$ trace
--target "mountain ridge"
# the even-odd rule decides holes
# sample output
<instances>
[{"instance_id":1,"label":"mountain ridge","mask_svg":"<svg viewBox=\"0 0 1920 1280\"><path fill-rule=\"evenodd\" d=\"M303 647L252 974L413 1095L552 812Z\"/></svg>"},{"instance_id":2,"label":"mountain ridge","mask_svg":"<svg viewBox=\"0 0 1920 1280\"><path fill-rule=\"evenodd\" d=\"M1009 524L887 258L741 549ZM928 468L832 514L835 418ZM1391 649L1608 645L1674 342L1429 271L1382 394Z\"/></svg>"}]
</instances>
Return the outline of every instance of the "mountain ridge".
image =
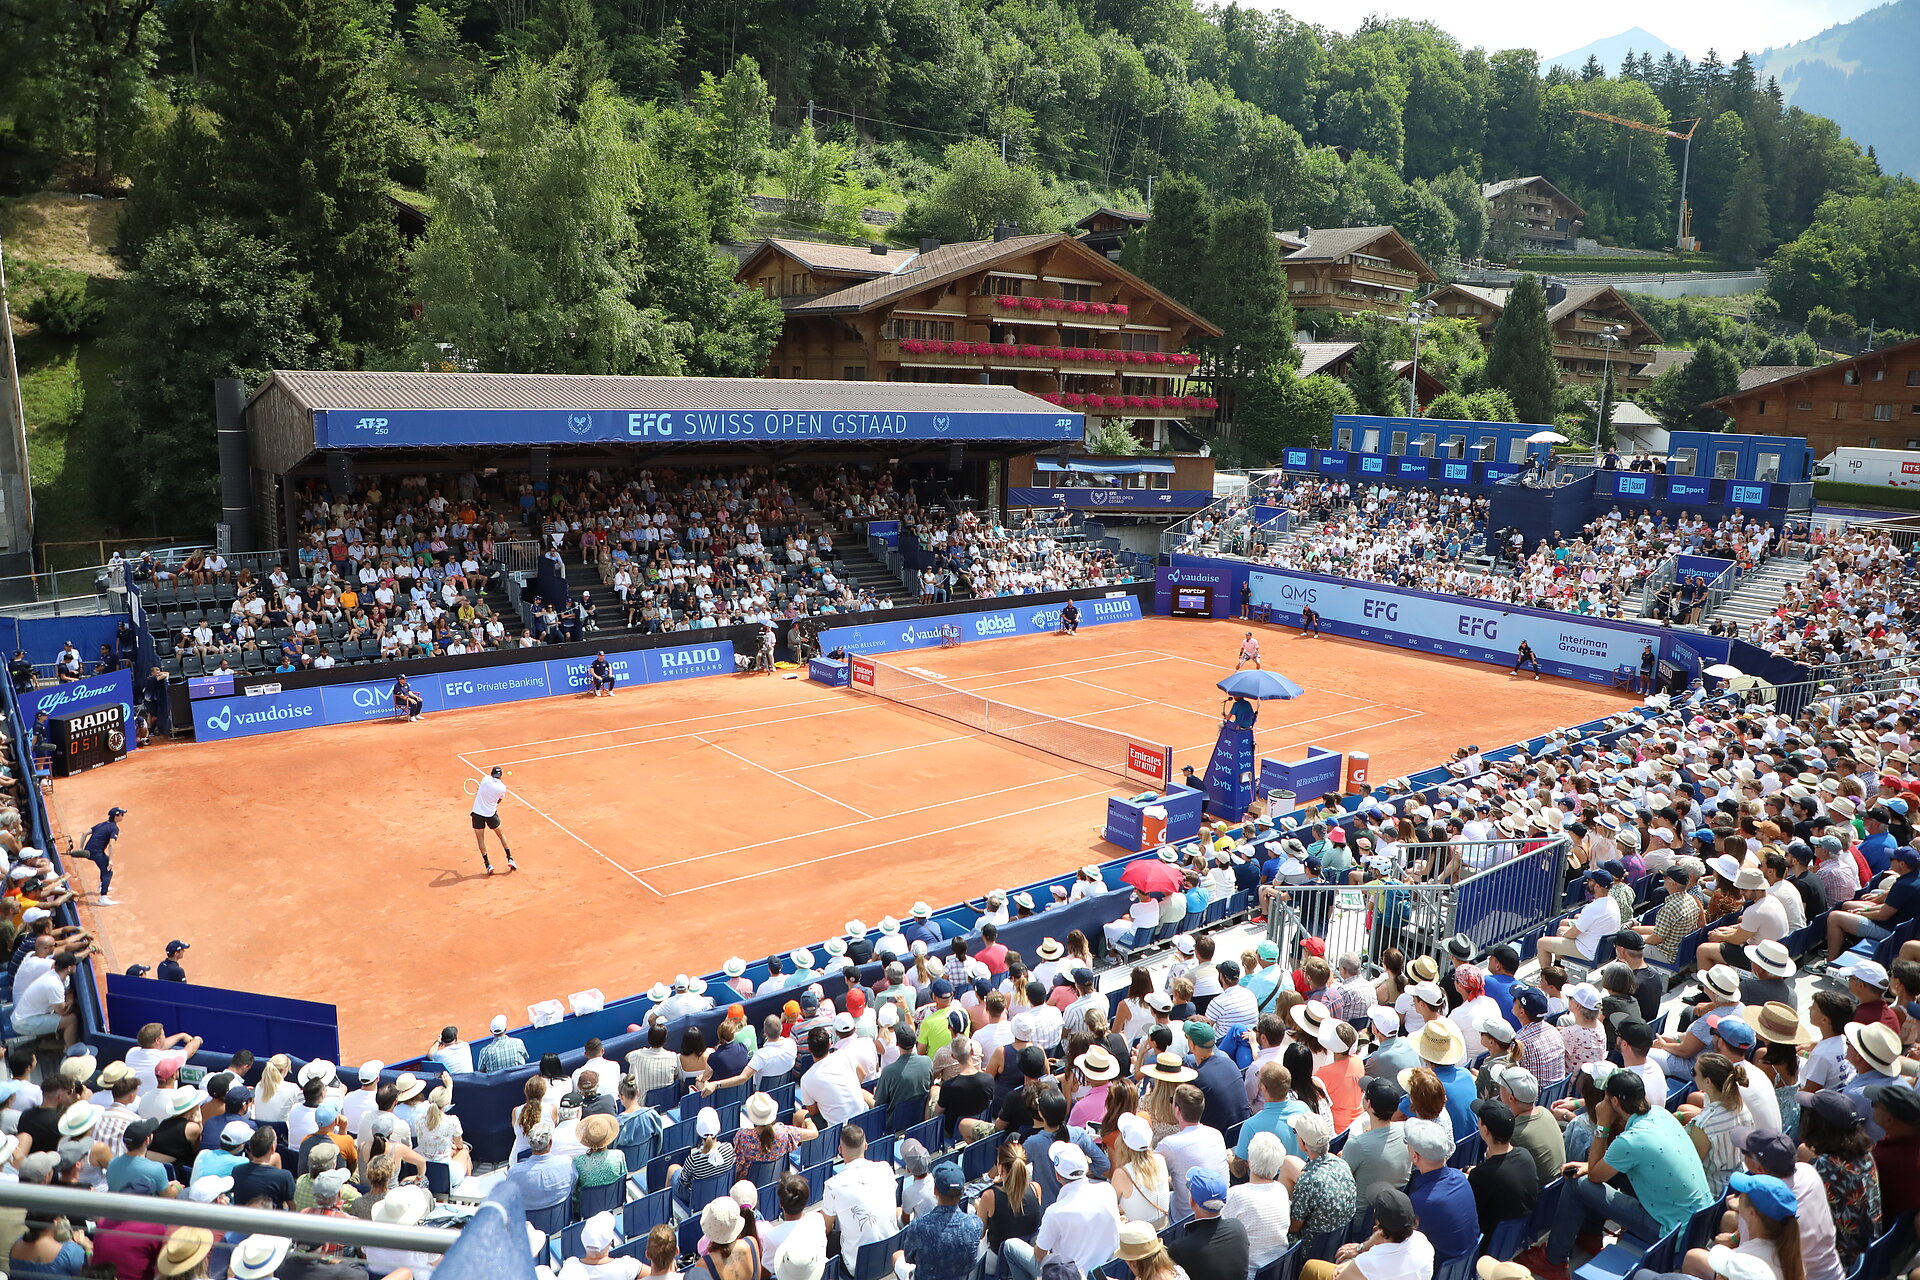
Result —
<instances>
[{"instance_id":1,"label":"mountain ridge","mask_svg":"<svg viewBox=\"0 0 1920 1280\"><path fill-rule=\"evenodd\" d=\"M1617 74L1621 63L1627 53L1651 53L1656 60L1670 51L1677 57L1687 57L1684 52L1641 27L1635 26L1623 32L1596 40L1575 50L1542 60L1542 68L1560 66L1579 74L1590 56L1596 57L1609 75Z\"/></svg>"},{"instance_id":2,"label":"mountain ridge","mask_svg":"<svg viewBox=\"0 0 1920 1280\"><path fill-rule=\"evenodd\" d=\"M1885 170L1920 175L1920 138L1907 129L1906 118L1911 109L1910 69L1920 57L1920 0L1895 0L1809 38L1756 56L1761 74L1777 78L1787 104L1834 119L1844 132L1863 145L1871 145Z\"/></svg>"}]
</instances>

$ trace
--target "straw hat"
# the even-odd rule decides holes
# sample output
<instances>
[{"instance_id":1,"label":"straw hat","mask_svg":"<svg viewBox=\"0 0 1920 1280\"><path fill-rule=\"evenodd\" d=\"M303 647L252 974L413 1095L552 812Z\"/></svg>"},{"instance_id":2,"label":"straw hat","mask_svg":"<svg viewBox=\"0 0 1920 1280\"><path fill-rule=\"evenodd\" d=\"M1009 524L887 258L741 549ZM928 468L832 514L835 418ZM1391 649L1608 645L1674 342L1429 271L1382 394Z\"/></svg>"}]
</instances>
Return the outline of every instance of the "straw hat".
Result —
<instances>
[{"instance_id":1,"label":"straw hat","mask_svg":"<svg viewBox=\"0 0 1920 1280\"><path fill-rule=\"evenodd\" d=\"M578 1127L578 1135L589 1149L601 1149L612 1145L619 1135L619 1122L614 1116L603 1114L594 1114L581 1121Z\"/></svg>"},{"instance_id":2,"label":"straw hat","mask_svg":"<svg viewBox=\"0 0 1920 1280\"><path fill-rule=\"evenodd\" d=\"M1442 1066L1455 1065L1465 1057L1466 1049L1461 1033L1451 1022L1443 1019L1426 1023L1414 1041L1416 1053L1427 1062Z\"/></svg>"},{"instance_id":3,"label":"straw hat","mask_svg":"<svg viewBox=\"0 0 1920 1280\"><path fill-rule=\"evenodd\" d=\"M425 1090L425 1083L413 1074L404 1072L395 1079L396 1102L406 1102L419 1096Z\"/></svg>"},{"instance_id":4,"label":"straw hat","mask_svg":"<svg viewBox=\"0 0 1920 1280\"><path fill-rule=\"evenodd\" d=\"M1142 1073L1153 1079L1172 1084L1187 1083L1197 1078L1197 1070L1185 1066L1180 1055L1168 1052L1158 1054L1153 1061L1142 1067Z\"/></svg>"},{"instance_id":5,"label":"straw hat","mask_svg":"<svg viewBox=\"0 0 1920 1280\"><path fill-rule=\"evenodd\" d=\"M1711 967L1698 977L1704 991L1709 995L1723 1002L1730 1002L1738 999L1740 994L1740 972L1725 963Z\"/></svg>"},{"instance_id":6,"label":"straw hat","mask_svg":"<svg viewBox=\"0 0 1920 1280\"><path fill-rule=\"evenodd\" d=\"M155 1262L155 1271L160 1276L182 1276L193 1270L210 1252L214 1240L211 1231L205 1228L186 1226L175 1228L167 1238Z\"/></svg>"},{"instance_id":7,"label":"straw hat","mask_svg":"<svg viewBox=\"0 0 1920 1280\"><path fill-rule=\"evenodd\" d=\"M1096 1082L1109 1081L1118 1077L1120 1068L1118 1060L1103 1046L1095 1045L1075 1061L1075 1065L1084 1079Z\"/></svg>"},{"instance_id":8,"label":"straw hat","mask_svg":"<svg viewBox=\"0 0 1920 1280\"><path fill-rule=\"evenodd\" d=\"M1762 1040L1808 1047L1818 1042L1818 1036L1790 1005L1780 1002L1769 1002L1762 1006L1745 1006L1740 1011L1739 1018L1753 1028Z\"/></svg>"},{"instance_id":9,"label":"straw hat","mask_svg":"<svg viewBox=\"0 0 1920 1280\"><path fill-rule=\"evenodd\" d=\"M1779 978L1792 978L1797 970L1793 959L1785 947L1779 941L1765 940L1747 947L1747 957L1752 967L1756 972Z\"/></svg>"},{"instance_id":10,"label":"straw hat","mask_svg":"<svg viewBox=\"0 0 1920 1280\"><path fill-rule=\"evenodd\" d=\"M1133 1261L1149 1257L1161 1247L1158 1234L1149 1222L1139 1220L1129 1220L1121 1224L1116 1253L1117 1258L1124 1261Z\"/></svg>"},{"instance_id":11,"label":"straw hat","mask_svg":"<svg viewBox=\"0 0 1920 1280\"><path fill-rule=\"evenodd\" d=\"M770 1095L764 1092L756 1092L747 1099L743 1108L743 1117L748 1124L757 1128L774 1123L778 1115L778 1106Z\"/></svg>"},{"instance_id":12,"label":"straw hat","mask_svg":"<svg viewBox=\"0 0 1920 1280\"><path fill-rule=\"evenodd\" d=\"M1308 1001L1303 1004L1295 1006L1289 1011L1289 1017L1298 1028L1309 1036L1317 1039L1321 1028L1331 1016L1329 1008L1321 1001Z\"/></svg>"},{"instance_id":13,"label":"straw hat","mask_svg":"<svg viewBox=\"0 0 1920 1280\"><path fill-rule=\"evenodd\" d=\"M1845 1040L1871 1068L1888 1075L1897 1074L1902 1055L1902 1047L1897 1034L1882 1023L1851 1023L1844 1028Z\"/></svg>"},{"instance_id":14,"label":"straw hat","mask_svg":"<svg viewBox=\"0 0 1920 1280\"><path fill-rule=\"evenodd\" d=\"M291 1248L291 1239L261 1234L248 1236L235 1247L229 1262L229 1274L236 1280L270 1280L282 1264Z\"/></svg>"},{"instance_id":15,"label":"straw hat","mask_svg":"<svg viewBox=\"0 0 1920 1280\"><path fill-rule=\"evenodd\" d=\"M418 1224L432 1208L434 1203L432 1194L422 1186L403 1185L388 1192L373 1210L375 1220L384 1223L410 1226Z\"/></svg>"},{"instance_id":16,"label":"straw hat","mask_svg":"<svg viewBox=\"0 0 1920 1280\"><path fill-rule=\"evenodd\" d=\"M1408 971L1415 981L1430 981L1437 982L1439 978L1439 970L1437 962L1431 956L1419 956L1408 965Z\"/></svg>"}]
</instances>

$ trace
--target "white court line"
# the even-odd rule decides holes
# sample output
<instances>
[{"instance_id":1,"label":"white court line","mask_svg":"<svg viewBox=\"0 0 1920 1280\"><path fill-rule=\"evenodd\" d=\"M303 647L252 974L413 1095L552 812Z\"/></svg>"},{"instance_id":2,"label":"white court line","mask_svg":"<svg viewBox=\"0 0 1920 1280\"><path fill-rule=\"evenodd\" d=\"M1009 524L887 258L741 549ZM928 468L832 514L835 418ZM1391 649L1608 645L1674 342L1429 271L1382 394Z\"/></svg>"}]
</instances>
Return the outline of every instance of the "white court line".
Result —
<instances>
[{"instance_id":1,"label":"white court line","mask_svg":"<svg viewBox=\"0 0 1920 1280\"><path fill-rule=\"evenodd\" d=\"M1425 711L1415 711L1410 714L1364 726L1328 734L1317 734L1310 738L1274 746L1261 745L1258 749L1262 752L1271 752L1285 750L1289 748L1327 741L1344 736L1372 731L1386 726L1426 715ZM1213 745L1210 741L1183 749L1189 751L1200 750ZM1388 704L1380 704L1391 709L1403 709L1392 707ZM1290 724L1287 728L1297 727Z\"/></svg>"},{"instance_id":2,"label":"white court line","mask_svg":"<svg viewBox=\"0 0 1920 1280\"><path fill-rule=\"evenodd\" d=\"M808 832L785 835L732 848L648 866L640 870L656 871L793 841L806 839L863 825L858 822L849 822ZM1048 778L1034 780L970 796L954 798L885 815L872 821L885 821L943 807L966 804L989 797L1076 778L1077 773L1063 772Z\"/></svg>"},{"instance_id":3,"label":"white court line","mask_svg":"<svg viewBox=\"0 0 1920 1280\"><path fill-rule=\"evenodd\" d=\"M962 733L951 737L844 757L836 760L815 762L777 771L783 776L812 769L834 766L885 755L978 739L982 733Z\"/></svg>"},{"instance_id":4,"label":"white court line","mask_svg":"<svg viewBox=\"0 0 1920 1280\"><path fill-rule=\"evenodd\" d=\"M854 806L787 776L746 756L697 735L689 735L706 745L788 784L811 793L837 806L860 815L864 819L872 820L874 816Z\"/></svg>"},{"instance_id":5,"label":"white court line","mask_svg":"<svg viewBox=\"0 0 1920 1280\"><path fill-rule=\"evenodd\" d=\"M623 748L652 745L688 738L698 738L707 733L719 733L762 728L777 724L856 712L893 704L863 701L831 710L810 712L742 725L725 725L699 730L559 752L490 763L507 764L537 762ZM620 732L643 732L650 726L633 726ZM472 767L481 767L466 759L468 753L461 753L460 758ZM671 723L685 723L690 721L676 721ZM565 741L571 739L556 739L552 741ZM534 743L520 745L540 745Z\"/></svg>"},{"instance_id":6,"label":"white court line","mask_svg":"<svg viewBox=\"0 0 1920 1280\"><path fill-rule=\"evenodd\" d=\"M546 739L525 741L488 747L485 751L505 751L527 746L544 745L618 733L636 732L673 725L698 722L777 709L766 707L754 707L731 710L716 710L700 715L656 722L628 725ZM832 714L831 711L812 714Z\"/></svg>"},{"instance_id":7,"label":"white court line","mask_svg":"<svg viewBox=\"0 0 1920 1280\"><path fill-rule=\"evenodd\" d=\"M524 794L517 791L509 791L509 795L552 825L562 833L588 849L616 869L627 875L647 890L662 898L668 897L633 871L613 859L530 801Z\"/></svg>"},{"instance_id":8,"label":"white court line","mask_svg":"<svg viewBox=\"0 0 1920 1280\"><path fill-rule=\"evenodd\" d=\"M1104 789L1015 811L996 814L932 831L916 833L868 846L848 850L774 868L725 879L676 891L666 896L670 897L705 891L749 880L762 880L769 874L797 869L914 841L922 840L933 836L1082 801L1111 793L1111 789Z\"/></svg>"},{"instance_id":9,"label":"white court line","mask_svg":"<svg viewBox=\"0 0 1920 1280\"><path fill-rule=\"evenodd\" d=\"M966 687L959 685L960 681L991 675L1011 674L1012 672L983 672L978 676L963 676L947 682L961 692L981 693L987 690L1015 687L1049 678L1058 679L1072 679L1074 676L1034 677L985 685ZM1134 662L1109 664L1096 669L1077 673L1081 675L1091 675L1143 665L1150 665L1166 660L1166 654L1159 657L1142 659ZM1079 661L1091 661L1094 659L1082 659ZM1071 665L1064 663L1048 665Z\"/></svg>"},{"instance_id":10,"label":"white court line","mask_svg":"<svg viewBox=\"0 0 1920 1280\"><path fill-rule=\"evenodd\" d=\"M1149 700L1139 705L1155 705L1165 709L1191 715L1212 719L1216 718L1215 713L1199 711L1158 700ZM1114 689L1072 676L1058 677L1087 687L1107 692L1123 692L1120 690Z\"/></svg>"}]
</instances>

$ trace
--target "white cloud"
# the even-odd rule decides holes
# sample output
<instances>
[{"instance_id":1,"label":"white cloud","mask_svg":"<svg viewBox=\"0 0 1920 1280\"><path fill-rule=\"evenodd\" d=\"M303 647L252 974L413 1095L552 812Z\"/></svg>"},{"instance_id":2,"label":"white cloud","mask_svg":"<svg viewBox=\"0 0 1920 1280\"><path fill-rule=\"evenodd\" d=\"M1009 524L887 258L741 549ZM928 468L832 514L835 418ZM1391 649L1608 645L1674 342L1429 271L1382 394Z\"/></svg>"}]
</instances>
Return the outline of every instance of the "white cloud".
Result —
<instances>
[{"instance_id":1,"label":"white cloud","mask_svg":"<svg viewBox=\"0 0 1920 1280\"><path fill-rule=\"evenodd\" d=\"M1298 19L1349 32L1369 13L1433 22L1467 45L1489 48L1531 47L1547 58L1638 26L1697 58L1713 47L1729 62L1744 48L1753 52L1798 41L1876 7L1876 0L1698 0L1687 6L1629 3L1600 8L1521 3L1516 0L1327 0L1292 0L1258 7L1284 10Z\"/></svg>"}]
</instances>

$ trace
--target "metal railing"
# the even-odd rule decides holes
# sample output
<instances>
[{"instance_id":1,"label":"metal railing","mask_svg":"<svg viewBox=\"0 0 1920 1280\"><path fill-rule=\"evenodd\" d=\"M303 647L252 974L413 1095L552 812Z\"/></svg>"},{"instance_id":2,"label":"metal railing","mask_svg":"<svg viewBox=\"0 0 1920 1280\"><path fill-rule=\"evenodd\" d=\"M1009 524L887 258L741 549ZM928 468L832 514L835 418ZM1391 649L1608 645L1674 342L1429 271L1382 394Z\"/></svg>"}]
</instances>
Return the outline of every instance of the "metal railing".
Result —
<instances>
[{"instance_id":1,"label":"metal railing","mask_svg":"<svg viewBox=\"0 0 1920 1280\"><path fill-rule=\"evenodd\" d=\"M1785 684L1749 687L1735 692L1748 705L1770 705L1782 714L1797 716L1810 705L1862 694L1878 695L1904 689L1920 691L1920 660L1867 661L1819 666L1808 680Z\"/></svg>"},{"instance_id":2,"label":"metal railing","mask_svg":"<svg viewBox=\"0 0 1920 1280\"><path fill-rule=\"evenodd\" d=\"M1165 528L1160 536L1160 548L1163 555L1176 552L1197 553L1205 540L1213 541L1223 554L1243 554L1227 551L1228 546L1236 543L1243 548L1250 543L1255 530L1251 510L1266 493L1268 487L1284 474L1280 469L1248 472L1246 487L1237 492L1223 496L1205 508ZM1204 541L1199 532L1203 527L1207 530Z\"/></svg>"},{"instance_id":3,"label":"metal railing","mask_svg":"<svg viewBox=\"0 0 1920 1280\"><path fill-rule=\"evenodd\" d=\"M1652 616L1655 599L1661 588L1673 584L1677 578L1677 556L1670 555L1661 561L1642 582L1637 614L1642 617Z\"/></svg>"},{"instance_id":4,"label":"metal railing","mask_svg":"<svg viewBox=\"0 0 1920 1280\"><path fill-rule=\"evenodd\" d=\"M1478 952L1537 933L1560 915L1570 843L1566 836L1399 846L1397 879L1356 885L1320 883L1286 886L1269 911L1268 936L1281 950L1283 959L1294 957L1304 937L1321 938L1331 964L1347 953L1378 966L1388 948L1396 948L1407 958L1438 953L1447 939L1462 932L1472 939Z\"/></svg>"},{"instance_id":5,"label":"metal railing","mask_svg":"<svg viewBox=\"0 0 1920 1280\"><path fill-rule=\"evenodd\" d=\"M8 1181L0 1183L0 1205L21 1209L37 1217L89 1222L104 1218L121 1222L203 1227L215 1233L217 1240L222 1232L269 1235L312 1244L443 1254L459 1239L459 1231L444 1228L390 1224L355 1218L198 1203L183 1196L172 1198L115 1193L72 1185L33 1184Z\"/></svg>"}]
</instances>

